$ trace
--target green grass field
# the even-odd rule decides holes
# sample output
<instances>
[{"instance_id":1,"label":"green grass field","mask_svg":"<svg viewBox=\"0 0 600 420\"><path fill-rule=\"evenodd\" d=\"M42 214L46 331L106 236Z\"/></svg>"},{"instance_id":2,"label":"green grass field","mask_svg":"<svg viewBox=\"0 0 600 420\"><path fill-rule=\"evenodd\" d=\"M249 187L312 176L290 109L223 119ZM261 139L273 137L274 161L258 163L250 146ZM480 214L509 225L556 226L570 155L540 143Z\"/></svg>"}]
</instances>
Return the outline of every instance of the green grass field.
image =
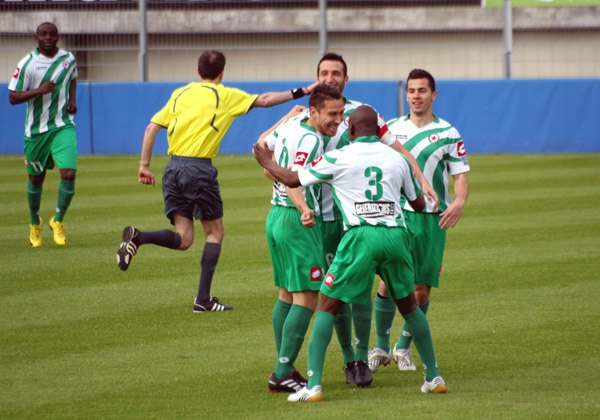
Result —
<instances>
[{"instance_id":1,"label":"green grass field","mask_svg":"<svg viewBox=\"0 0 600 420\"><path fill-rule=\"evenodd\" d=\"M512 7L551 7L574 6L596 6L600 5L600 0L512 0ZM503 7L504 3L504 0L485 0L485 7Z\"/></svg>"},{"instance_id":2,"label":"green grass field","mask_svg":"<svg viewBox=\"0 0 600 420\"><path fill-rule=\"evenodd\" d=\"M276 298L264 228L272 188L250 156L223 156L216 159L225 207L226 237L212 292L236 308L226 313L193 314L192 307L198 280L203 237L199 224L196 244L185 253L149 246L141 247L128 272L119 271L115 258L123 225L134 224L142 230L168 228L163 212L161 188L137 184L137 156L81 157L75 197L65 223L68 242L64 249L53 245L49 228L44 228L44 246L32 250L28 243L28 215L25 190L26 178L21 157L0 157L1 212L0 315L0 418L5 419L363 419L596 419L600 417L597 379L600 368L600 155L471 155L470 197L458 227L449 232L441 288L434 291L429 314L439 365L450 391L444 395L421 394L422 372L399 372L393 364L377 372L372 386L363 390L345 384L341 353L335 337L329 348L323 382L325 401L313 404L288 404L285 395L267 392L267 379L276 364L270 316ZM46 224L55 208L58 172L48 173L41 214ZM167 158L155 156L152 168L160 172ZM306 372L306 344L296 366ZM397 339L401 326L397 321L392 336Z\"/></svg>"}]
</instances>

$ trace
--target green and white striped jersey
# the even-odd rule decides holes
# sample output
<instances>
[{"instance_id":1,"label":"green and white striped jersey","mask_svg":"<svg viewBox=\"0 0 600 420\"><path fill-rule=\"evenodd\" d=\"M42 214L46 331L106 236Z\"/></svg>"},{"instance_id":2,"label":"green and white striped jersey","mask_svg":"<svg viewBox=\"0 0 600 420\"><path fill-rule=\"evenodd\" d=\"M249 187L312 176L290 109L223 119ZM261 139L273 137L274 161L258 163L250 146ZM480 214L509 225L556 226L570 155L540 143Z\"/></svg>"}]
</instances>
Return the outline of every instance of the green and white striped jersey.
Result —
<instances>
[{"instance_id":1,"label":"green and white striped jersey","mask_svg":"<svg viewBox=\"0 0 600 420\"><path fill-rule=\"evenodd\" d=\"M77 78L78 73L75 58L73 54L59 48L57 54L52 58L42 55L37 48L22 59L18 64L15 72L9 84L8 89L17 92L25 91L37 88L43 83L51 80L57 85L52 93L36 96L27 101L27 113L25 125L25 135L29 137L46 132L53 129L67 125L74 125L73 116L66 111L69 98L69 89L71 81Z\"/></svg>"},{"instance_id":2,"label":"green and white striped jersey","mask_svg":"<svg viewBox=\"0 0 600 420\"><path fill-rule=\"evenodd\" d=\"M348 135L348 123L349 117L353 110L362 105L366 104L344 98L345 102L344 115L344 119L338 127L336 135L332 137L324 137L324 152L340 149L350 143ZM321 194L321 212L323 217L323 221L328 221L341 220L342 217L339 209L334 204L334 200L329 185L323 183ZM389 145L395 141L394 137L385 135L387 132L385 121L382 116L378 113L378 123L381 130L379 134L383 143Z\"/></svg>"},{"instance_id":3,"label":"green and white striped jersey","mask_svg":"<svg viewBox=\"0 0 600 420\"><path fill-rule=\"evenodd\" d=\"M273 151L277 163L281 166L296 171L310 164L314 160L320 158L323 154L323 135L307 123L308 115L302 114L286 120L265 138L267 147ZM287 194L285 184L278 182L274 182L271 204L286 207L295 207ZM321 188L317 186L302 189L306 203L314 212L316 216L320 215L319 201Z\"/></svg>"},{"instance_id":4,"label":"green and white striped jersey","mask_svg":"<svg viewBox=\"0 0 600 420\"><path fill-rule=\"evenodd\" d=\"M434 121L421 128L417 127L409 118L409 114L387 121L388 128L398 141L403 144L410 153L414 156L427 179L438 195L440 202L437 212L442 212L453 202L449 189L449 175L456 175L470 170L464 145L459 132L446 121L434 115ZM432 204L426 200L426 207L423 212L434 213ZM410 211L414 211L407 202L403 201L403 208Z\"/></svg>"},{"instance_id":5,"label":"green and white striped jersey","mask_svg":"<svg viewBox=\"0 0 600 420\"><path fill-rule=\"evenodd\" d=\"M342 148L328 152L319 160L313 163L311 167L306 167L298 171L301 184L307 186L325 182L330 185L332 194L336 204L342 212L344 229L364 225L406 228L400 202L402 193L411 201L416 199L422 193L414 178L409 163L402 154L391 151L388 146L381 143L378 136L359 137L350 144Z\"/></svg>"}]
</instances>

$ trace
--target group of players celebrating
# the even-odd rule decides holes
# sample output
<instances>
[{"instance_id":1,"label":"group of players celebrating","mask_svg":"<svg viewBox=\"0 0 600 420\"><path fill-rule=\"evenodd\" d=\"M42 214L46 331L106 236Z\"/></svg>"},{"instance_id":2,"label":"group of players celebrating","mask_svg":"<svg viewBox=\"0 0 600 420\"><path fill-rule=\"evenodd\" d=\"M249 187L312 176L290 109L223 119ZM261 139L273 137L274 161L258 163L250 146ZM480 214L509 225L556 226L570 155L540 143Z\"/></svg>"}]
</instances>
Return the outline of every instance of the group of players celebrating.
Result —
<instances>
[{"instance_id":1,"label":"group of players celebrating","mask_svg":"<svg viewBox=\"0 0 600 420\"><path fill-rule=\"evenodd\" d=\"M298 105L260 136L253 149L254 156L273 183L272 207L265 225L278 295L272 314L277 361L267 383L271 392L289 392L288 401L314 402L323 400L321 384L326 352L335 328L342 351L347 384L369 386L377 369L395 360L400 370L416 370L409 348L413 339L425 371L422 393L446 393L447 387L438 369L429 325L426 316L432 286L438 288L447 229L456 226L468 195L468 161L460 133L446 121L433 114L432 105L437 95L434 78L424 69L411 70L405 84L410 113L387 121L370 106L345 98L342 92L349 80L346 61L336 53L326 53L317 64L317 80L312 85L288 91L252 94L222 85L226 58L220 51L205 51L198 60L199 81L175 90L163 108L153 116L144 133L138 177L141 184L155 185L155 177L149 168L156 134L163 128L167 129L170 159L162 180L165 214L175 228L146 232L126 225L116 257L120 270L127 270L141 245L149 244L184 251L194 243L194 220L201 220L206 240L202 254L199 286L192 310L199 313L234 309L209 293L224 239L223 210L216 170L211 163L232 121L256 107L269 107L309 95L308 108ZM26 165L29 176L27 191L31 218L30 243L35 247L42 245L40 207L42 184L47 171L57 164L61 174L57 212L50 222L56 244L65 245L63 218L73 196L77 157L74 125L77 68L72 54L58 48L58 28L47 21L36 29L37 48L20 62L9 86L10 103L28 102L25 142ZM308 349L308 380L294 366L315 310L316 314ZM401 338L392 348L389 336L396 308L405 320ZM376 347L368 351L373 309L371 291L377 274L379 282L375 303ZM449 175L454 178L454 201L449 190ZM356 349L352 341L354 327Z\"/></svg>"}]
</instances>

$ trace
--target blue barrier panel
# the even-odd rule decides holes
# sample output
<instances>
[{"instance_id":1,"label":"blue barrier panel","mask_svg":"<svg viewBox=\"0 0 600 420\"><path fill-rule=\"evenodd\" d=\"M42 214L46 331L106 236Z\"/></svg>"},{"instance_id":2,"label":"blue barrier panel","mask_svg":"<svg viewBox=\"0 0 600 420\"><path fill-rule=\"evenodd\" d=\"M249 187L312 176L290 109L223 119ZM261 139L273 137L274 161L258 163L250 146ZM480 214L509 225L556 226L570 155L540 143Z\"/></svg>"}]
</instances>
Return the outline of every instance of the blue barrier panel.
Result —
<instances>
[{"instance_id":1,"label":"blue barrier panel","mask_svg":"<svg viewBox=\"0 0 600 420\"><path fill-rule=\"evenodd\" d=\"M600 135L596 129L594 114L600 107L600 79L573 80L438 81L439 96L434 103L434 112L454 125L463 136L468 153L581 153L600 152ZM76 122L80 154L139 154L144 130L151 118L166 102L174 89L185 83L78 83L78 111ZM251 146L262 132L271 126L295 104L308 104L306 98L266 109L255 109L235 121L221 144L220 154L249 154ZM398 115L398 82L364 81L351 81L343 93L349 98L369 103L388 120ZM11 106L7 99L0 102L3 127L0 137L0 154L22 154L22 139L26 105ZM308 85L310 81L298 82L230 82L225 84L254 93L287 90L294 86ZM153 152L162 154L167 152L166 130L160 130ZM0 88L6 89L7 84L1 84Z\"/></svg>"},{"instance_id":2,"label":"blue barrier panel","mask_svg":"<svg viewBox=\"0 0 600 420\"><path fill-rule=\"evenodd\" d=\"M93 149L94 154L136 154L140 152L144 130L153 115L164 106L173 91L186 83L105 83L92 85L93 129L94 134ZM239 117L231 126L221 144L220 154L247 154L251 152L252 145L262 133L273 125L296 104L308 106L308 96L301 99L266 109L262 108L253 109L246 115ZM352 99L368 102L387 118L385 113L391 115L397 113L398 91L397 82L355 82L348 86L345 93ZM226 82L226 86L235 87L250 93L263 93L269 91L285 91L294 87L305 86L313 82ZM166 153L167 149L166 130L161 130L157 136L154 148L154 153Z\"/></svg>"},{"instance_id":3,"label":"blue barrier panel","mask_svg":"<svg viewBox=\"0 0 600 420\"><path fill-rule=\"evenodd\" d=\"M0 132L0 155L23 155L23 140L27 105L25 103L17 105L11 105L8 100L8 83L0 84L0 88L5 94L4 98L0 102L0 112L2 123L2 129ZM91 144L92 130L91 125L90 88L89 83L77 82L77 105L78 111L75 117L75 121L78 144L78 153L82 155L87 155L92 153Z\"/></svg>"},{"instance_id":4,"label":"blue barrier panel","mask_svg":"<svg viewBox=\"0 0 600 420\"><path fill-rule=\"evenodd\" d=\"M600 135L596 127L594 113L600 110L600 80L596 79L578 80L510 80L488 81L441 81L437 83L438 96L433 105L434 113L440 117L447 120L460 131L468 153L583 153L600 152Z\"/></svg>"}]
</instances>

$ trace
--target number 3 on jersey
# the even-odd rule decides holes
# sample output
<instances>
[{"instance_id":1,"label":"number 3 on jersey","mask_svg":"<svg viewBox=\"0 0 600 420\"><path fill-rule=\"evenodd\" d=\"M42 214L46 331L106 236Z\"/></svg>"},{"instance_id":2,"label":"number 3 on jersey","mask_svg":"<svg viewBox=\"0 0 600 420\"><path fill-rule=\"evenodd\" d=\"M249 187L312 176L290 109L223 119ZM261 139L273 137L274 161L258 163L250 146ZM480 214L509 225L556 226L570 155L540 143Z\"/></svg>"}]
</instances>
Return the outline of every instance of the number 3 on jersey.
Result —
<instances>
[{"instance_id":1,"label":"number 3 on jersey","mask_svg":"<svg viewBox=\"0 0 600 420\"><path fill-rule=\"evenodd\" d=\"M375 191L367 190L365 191L365 195L368 200L376 201L380 199L383 195L383 188L380 183L383 174L381 169L378 167L373 166L365 168L364 177L369 179L368 185L373 186Z\"/></svg>"}]
</instances>

